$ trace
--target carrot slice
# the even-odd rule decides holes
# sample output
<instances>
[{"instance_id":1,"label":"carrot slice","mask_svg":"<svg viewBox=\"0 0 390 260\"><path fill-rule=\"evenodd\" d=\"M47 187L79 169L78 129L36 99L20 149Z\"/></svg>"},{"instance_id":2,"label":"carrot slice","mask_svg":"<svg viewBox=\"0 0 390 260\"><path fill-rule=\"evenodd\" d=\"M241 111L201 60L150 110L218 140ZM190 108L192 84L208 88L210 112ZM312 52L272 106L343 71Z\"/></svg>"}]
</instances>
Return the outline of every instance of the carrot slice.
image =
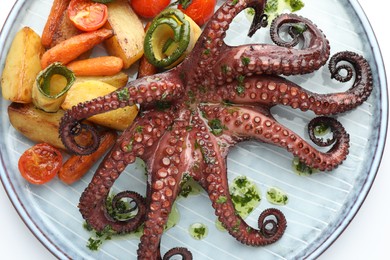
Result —
<instances>
[{"instance_id":1,"label":"carrot slice","mask_svg":"<svg viewBox=\"0 0 390 260\"><path fill-rule=\"evenodd\" d=\"M98 44L109 38L113 35L113 31L108 29L103 28L96 31L83 33L72 37L56 45L52 48L46 51L42 56L41 61L41 65L43 69L49 65L54 62L60 62L66 64L74 60L82 54L87 51L91 49Z\"/></svg>"},{"instance_id":2,"label":"carrot slice","mask_svg":"<svg viewBox=\"0 0 390 260\"><path fill-rule=\"evenodd\" d=\"M113 56L104 56L82 60L79 60L71 62L66 66L73 71L76 76L109 76L114 75L118 73L122 70L123 66L123 59Z\"/></svg>"},{"instance_id":3,"label":"carrot slice","mask_svg":"<svg viewBox=\"0 0 390 260\"><path fill-rule=\"evenodd\" d=\"M67 184L71 184L75 182L84 176L89 170L108 150L115 142L117 138L117 134L116 131L107 131L102 134L101 143L97 150L91 154L83 156L77 155L72 156L64 163L59 172L58 176L60 180Z\"/></svg>"}]
</instances>

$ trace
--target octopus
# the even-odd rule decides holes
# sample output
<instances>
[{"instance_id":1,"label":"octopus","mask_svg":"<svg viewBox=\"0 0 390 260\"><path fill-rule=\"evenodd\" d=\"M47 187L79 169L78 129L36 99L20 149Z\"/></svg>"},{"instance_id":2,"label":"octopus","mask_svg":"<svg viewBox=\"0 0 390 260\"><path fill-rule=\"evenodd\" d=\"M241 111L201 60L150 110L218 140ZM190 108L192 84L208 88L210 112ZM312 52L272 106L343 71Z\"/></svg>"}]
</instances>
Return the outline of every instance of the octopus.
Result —
<instances>
[{"instance_id":1,"label":"octopus","mask_svg":"<svg viewBox=\"0 0 390 260\"><path fill-rule=\"evenodd\" d=\"M60 136L65 146L74 153L83 155L92 153L99 145L98 130L82 121L93 115L136 104L140 107L140 112L135 121L118 138L115 144L102 161L91 181L82 194L78 205L82 216L90 226L97 230L102 230L108 226L117 233L132 232L143 223L143 234L139 240L138 259L161 259L160 244L165 225L184 178L190 176L204 188L208 195L219 221L237 241L250 246L264 246L275 242L281 238L288 226L284 213L275 208L265 209L258 218L258 227L249 226L237 213L230 196L227 175L227 157L230 149L242 141L252 140L275 145L290 152L307 166L324 171L333 170L346 159L349 148L349 135L341 124L332 116L356 108L368 98L373 88L371 71L367 61L361 56L349 51L339 52L330 57L330 45L323 32L308 19L294 14L282 14L273 20L270 26L270 35L273 42L230 46L224 40L229 26L238 13L247 8L253 8L255 14L248 35L252 35L259 29L266 26L267 17L264 13L266 0L227 0L215 13L204 29L193 50L182 63L172 69L131 81L124 87L104 96L75 106L66 112L60 124ZM109 214L107 202L111 187L128 165L134 163L137 157L145 161L148 179L145 198L134 191L123 191L113 197L110 208L118 208L119 202L126 199L131 201L133 216L127 219L119 219ZM352 81L348 91L324 94L311 92L290 81L286 76L311 73L328 63L332 78L342 82ZM309 135L313 145L277 121L271 113L271 108L278 105L287 106L304 111L312 111L317 115L308 125ZM185 259L193 259L189 249L178 247L170 250L164 255L163 260L178 254ZM314 128L319 125L325 125L331 129L331 138L326 140L315 133ZM84 146L77 142L77 136L82 132L90 133L93 145ZM327 152L314 146L331 146Z\"/></svg>"}]
</instances>

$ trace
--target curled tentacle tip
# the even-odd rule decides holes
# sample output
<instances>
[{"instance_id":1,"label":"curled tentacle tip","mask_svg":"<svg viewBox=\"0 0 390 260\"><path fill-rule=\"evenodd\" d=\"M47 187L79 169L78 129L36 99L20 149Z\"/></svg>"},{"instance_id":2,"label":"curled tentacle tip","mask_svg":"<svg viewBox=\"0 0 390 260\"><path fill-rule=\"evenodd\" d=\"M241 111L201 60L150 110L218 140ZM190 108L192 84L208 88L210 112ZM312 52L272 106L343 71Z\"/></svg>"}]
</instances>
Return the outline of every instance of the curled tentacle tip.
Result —
<instances>
[{"instance_id":1,"label":"curled tentacle tip","mask_svg":"<svg viewBox=\"0 0 390 260\"><path fill-rule=\"evenodd\" d=\"M264 210L259 217L258 221L258 225L261 233L265 238L271 239L271 243L272 243L276 241L282 236L287 226L287 222L285 217L283 213L279 210L275 208L271 208Z\"/></svg>"},{"instance_id":2,"label":"curled tentacle tip","mask_svg":"<svg viewBox=\"0 0 390 260\"><path fill-rule=\"evenodd\" d=\"M330 145L337 141L338 136L336 132L340 132L343 128L341 124L335 119L331 117L324 116L321 116L314 118L309 122L308 127L308 131L310 139L317 145L323 147L329 146ZM321 137L317 137L319 131L318 128L320 128L320 135L326 135L322 133L328 133L328 128L333 135L332 137L325 140Z\"/></svg>"},{"instance_id":3,"label":"curled tentacle tip","mask_svg":"<svg viewBox=\"0 0 390 260\"><path fill-rule=\"evenodd\" d=\"M163 259L164 260L172 259L170 258L177 255L181 256L181 259L186 260L192 260L193 258L192 254L187 248L179 247L178 247L170 249L164 256Z\"/></svg>"},{"instance_id":4,"label":"curled tentacle tip","mask_svg":"<svg viewBox=\"0 0 390 260\"><path fill-rule=\"evenodd\" d=\"M60 137L62 142L69 152L79 155L88 155L92 153L98 149L100 142L100 137L97 131L93 126L89 125L83 124L77 121L72 122L71 120L65 120L68 118L64 116L64 118L60 125Z\"/></svg>"},{"instance_id":5,"label":"curled tentacle tip","mask_svg":"<svg viewBox=\"0 0 390 260\"><path fill-rule=\"evenodd\" d=\"M146 213L146 205L145 198L138 193L133 191L124 191L115 195L112 200L111 206L113 210L114 214L113 218L119 221L130 221L136 217L143 220ZM122 203L124 199L130 200L129 201L127 206ZM134 225L135 230L138 226ZM140 224L143 222L141 221L138 223Z\"/></svg>"}]
</instances>

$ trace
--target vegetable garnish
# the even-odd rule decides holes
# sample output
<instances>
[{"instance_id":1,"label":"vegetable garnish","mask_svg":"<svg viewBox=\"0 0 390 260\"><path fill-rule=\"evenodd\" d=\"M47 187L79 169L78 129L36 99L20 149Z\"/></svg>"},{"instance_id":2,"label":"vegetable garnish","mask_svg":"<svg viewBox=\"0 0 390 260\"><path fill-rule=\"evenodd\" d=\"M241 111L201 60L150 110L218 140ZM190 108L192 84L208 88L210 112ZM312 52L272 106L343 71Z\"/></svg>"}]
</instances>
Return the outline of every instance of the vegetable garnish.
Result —
<instances>
[{"instance_id":1,"label":"vegetable garnish","mask_svg":"<svg viewBox=\"0 0 390 260\"><path fill-rule=\"evenodd\" d=\"M49 181L54 178L59 171L62 165L62 156L61 152L57 149L46 143L39 143L30 148L23 153L19 160L18 165L19 170L22 176L29 182L33 184L43 184Z\"/></svg>"},{"instance_id":2,"label":"vegetable garnish","mask_svg":"<svg viewBox=\"0 0 390 260\"><path fill-rule=\"evenodd\" d=\"M162 11L169 5L171 1L169 0L130 0L130 4L134 11L140 16L146 18L153 18L159 14Z\"/></svg>"},{"instance_id":3,"label":"vegetable garnish","mask_svg":"<svg viewBox=\"0 0 390 260\"><path fill-rule=\"evenodd\" d=\"M199 26L201 26L207 22L212 16L214 14L214 10L216 5L217 0L191 0L193 1L185 0L179 0L178 3L179 1L178 9L182 10L185 14L192 18Z\"/></svg>"},{"instance_id":4,"label":"vegetable garnish","mask_svg":"<svg viewBox=\"0 0 390 260\"><path fill-rule=\"evenodd\" d=\"M97 1L93 2L89 0L71 0L67 9L69 18L76 28L83 31L87 31L87 32L96 30L102 27L106 23L108 16L107 6Z\"/></svg>"},{"instance_id":5,"label":"vegetable garnish","mask_svg":"<svg viewBox=\"0 0 390 260\"><path fill-rule=\"evenodd\" d=\"M62 63L55 62L48 67L44 70L39 73L36 79L34 86L32 90L32 99L35 106L47 112L57 112L65 98L65 95L70 88L73 84L75 80L75 76L73 72L61 64ZM51 80L54 75L58 75L63 76L66 80L66 86L61 86L57 89L52 87Z\"/></svg>"},{"instance_id":6,"label":"vegetable garnish","mask_svg":"<svg viewBox=\"0 0 390 260\"><path fill-rule=\"evenodd\" d=\"M202 30L188 17L186 17L184 13L176 9L166 9L157 16L152 22L145 36L144 49L144 54L148 61L153 65L160 68L170 68L178 64L192 49Z\"/></svg>"},{"instance_id":7,"label":"vegetable garnish","mask_svg":"<svg viewBox=\"0 0 390 260\"><path fill-rule=\"evenodd\" d=\"M270 22L278 15L284 11L287 10L294 12L301 10L304 6L304 4L302 0L268 0L264 11L268 16L268 21Z\"/></svg>"}]
</instances>

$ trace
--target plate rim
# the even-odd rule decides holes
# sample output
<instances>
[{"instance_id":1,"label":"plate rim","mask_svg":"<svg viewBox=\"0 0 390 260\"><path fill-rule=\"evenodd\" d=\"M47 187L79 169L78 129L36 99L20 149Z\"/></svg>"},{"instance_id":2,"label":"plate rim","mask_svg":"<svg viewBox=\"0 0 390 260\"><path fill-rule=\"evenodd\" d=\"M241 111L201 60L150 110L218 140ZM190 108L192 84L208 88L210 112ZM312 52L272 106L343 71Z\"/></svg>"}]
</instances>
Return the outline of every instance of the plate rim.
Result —
<instances>
[{"instance_id":1,"label":"plate rim","mask_svg":"<svg viewBox=\"0 0 390 260\"><path fill-rule=\"evenodd\" d=\"M366 179L356 199L348 211L344 218L329 236L311 251L306 253L305 258L317 258L323 253L338 239L355 217L368 195L377 175L383 156L388 128L388 113L389 111L387 81L385 67L382 54L374 31L365 13L358 0L347 0L361 23L370 45L373 56L373 61L377 68L380 93L380 121L378 129L378 142L372 160L371 166ZM29 215L23 203L19 198L11 182L6 168L4 167L5 163L0 148L0 179L6 193L13 206L23 222L46 249L56 257L61 258L69 258L69 256L47 236L35 221ZM0 32L0 46L4 46L8 35L11 33L13 24L17 17L19 11L27 1L25 0L17 0L8 15ZM1 58L8 50L8 48L3 48L0 53Z\"/></svg>"},{"instance_id":2,"label":"plate rim","mask_svg":"<svg viewBox=\"0 0 390 260\"><path fill-rule=\"evenodd\" d=\"M342 234L353 220L356 215L363 204L368 195L377 175L383 156L387 137L386 137L388 129L388 116L389 108L388 97L387 78L383 58L377 38L368 18L358 0L348 0L353 10L361 23L370 45L376 67L377 67L381 100L380 107L380 127L378 127L378 141L369 172L368 171L367 177L355 201L343 220L327 238L313 251L308 253L306 257L317 258L329 248Z\"/></svg>"}]
</instances>

